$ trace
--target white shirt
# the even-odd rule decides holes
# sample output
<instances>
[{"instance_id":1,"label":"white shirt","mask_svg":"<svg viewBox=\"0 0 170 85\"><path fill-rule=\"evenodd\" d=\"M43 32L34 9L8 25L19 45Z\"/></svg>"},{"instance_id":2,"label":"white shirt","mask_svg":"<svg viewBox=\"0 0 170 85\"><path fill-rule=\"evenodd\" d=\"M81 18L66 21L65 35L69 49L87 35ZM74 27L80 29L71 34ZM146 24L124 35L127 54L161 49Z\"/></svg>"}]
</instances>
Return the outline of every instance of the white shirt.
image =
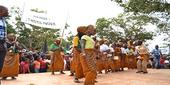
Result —
<instances>
[{"instance_id":1,"label":"white shirt","mask_svg":"<svg viewBox=\"0 0 170 85\"><path fill-rule=\"evenodd\" d=\"M110 48L110 52L115 52L115 51L111 46Z\"/></svg>"},{"instance_id":2,"label":"white shirt","mask_svg":"<svg viewBox=\"0 0 170 85\"><path fill-rule=\"evenodd\" d=\"M122 53L127 54L131 51L127 48L125 49L126 48L121 48Z\"/></svg>"},{"instance_id":3,"label":"white shirt","mask_svg":"<svg viewBox=\"0 0 170 85\"><path fill-rule=\"evenodd\" d=\"M108 45L104 44L103 43L100 47L100 52L102 52L106 51L110 49Z\"/></svg>"}]
</instances>

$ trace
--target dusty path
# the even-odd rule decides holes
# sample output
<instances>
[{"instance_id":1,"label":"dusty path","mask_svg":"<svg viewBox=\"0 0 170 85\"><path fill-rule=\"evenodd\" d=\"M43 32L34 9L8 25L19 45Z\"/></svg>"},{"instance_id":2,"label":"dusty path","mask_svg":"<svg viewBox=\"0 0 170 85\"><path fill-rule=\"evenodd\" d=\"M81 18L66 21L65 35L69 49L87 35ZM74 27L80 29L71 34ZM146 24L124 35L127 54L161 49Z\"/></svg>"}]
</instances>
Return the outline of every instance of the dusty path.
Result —
<instances>
[{"instance_id":1,"label":"dusty path","mask_svg":"<svg viewBox=\"0 0 170 85\"><path fill-rule=\"evenodd\" d=\"M153 69L149 69L149 74L139 74L135 73L135 70L128 70L123 72L119 72L104 74L98 75L98 79L96 80L99 82L94 85L170 85L170 69L158 69L160 70ZM69 76L68 77L69 73L70 72L66 72L66 74L62 75L61 74L51 75L51 73L47 73L31 74L20 74L17 79L18 80L6 80L1 81L1 85L83 85L84 79L80 79L81 83L78 84L73 82L73 77Z\"/></svg>"}]
</instances>

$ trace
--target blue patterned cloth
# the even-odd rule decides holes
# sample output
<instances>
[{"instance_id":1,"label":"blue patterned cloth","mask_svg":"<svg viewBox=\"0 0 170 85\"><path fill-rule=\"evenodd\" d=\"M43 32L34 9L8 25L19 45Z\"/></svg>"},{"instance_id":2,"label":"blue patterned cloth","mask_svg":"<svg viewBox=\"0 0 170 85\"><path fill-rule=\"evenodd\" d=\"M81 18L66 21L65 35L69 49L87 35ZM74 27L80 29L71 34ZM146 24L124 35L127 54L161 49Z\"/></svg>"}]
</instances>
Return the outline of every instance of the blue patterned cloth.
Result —
<instances>
[{"instance_id":1,"label":"blue patterned cloth","mask_svg":"<svg viewBox=\"0 0 170 85\"><path fill-rule=\"evenodd\" d=\"M1 17L0 18L0 40L4 40L6 37L6 28L5 19Z\"/></svg>"}]
</instances>

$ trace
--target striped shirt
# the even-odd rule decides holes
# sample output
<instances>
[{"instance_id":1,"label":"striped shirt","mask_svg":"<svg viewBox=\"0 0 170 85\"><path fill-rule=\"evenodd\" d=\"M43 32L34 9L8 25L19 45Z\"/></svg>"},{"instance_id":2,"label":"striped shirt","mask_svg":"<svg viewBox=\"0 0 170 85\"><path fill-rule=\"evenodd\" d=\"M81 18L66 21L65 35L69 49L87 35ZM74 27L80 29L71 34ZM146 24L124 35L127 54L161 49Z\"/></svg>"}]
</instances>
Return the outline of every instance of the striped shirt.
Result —
<instances>
[{"instance_id":1,"label":"striped shirt","mask_svg":"<svg viewBox=\"0 0 170 85\"><path fill-rule=\"evenodd\" d=\"M0 40L4 40L6 37L6 28L5 19L1 17L0 18Z\"/></svg>"}]
</instances>

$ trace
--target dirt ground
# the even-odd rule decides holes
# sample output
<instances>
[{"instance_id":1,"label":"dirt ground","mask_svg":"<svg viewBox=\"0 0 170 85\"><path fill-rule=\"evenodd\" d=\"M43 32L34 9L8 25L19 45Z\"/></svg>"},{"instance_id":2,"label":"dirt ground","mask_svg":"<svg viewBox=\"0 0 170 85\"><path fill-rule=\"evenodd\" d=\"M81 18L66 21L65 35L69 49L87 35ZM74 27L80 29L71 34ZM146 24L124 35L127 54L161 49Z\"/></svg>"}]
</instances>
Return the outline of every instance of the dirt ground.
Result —
<instances>
[{"instance_id":1,"label":"dirt ground","mask_svg":"<svg viewBox=\"0 0 170 85\"><path fill-rule=\"evenodd\" d=\"M137 71L135 70L128 70L121 72L117 72L105 74L99 74L97 78L97 82L98 81L95 85L170 85L170 69L149 69L148 72L150 73L146 74L140 74L134 73ZM51 75L51 73L42 73L34 74L36 73L30 74L20 74L17 78L17 80L13 80L7 79L9 80L3 80L1 81L1 85L83 85L84 79L80 79L81 83L74 83L73 81L73 77L69 76L70 73L67 70L66 74L60 74L56 72L56 75Z\"/></svg>"}]
</instances>

